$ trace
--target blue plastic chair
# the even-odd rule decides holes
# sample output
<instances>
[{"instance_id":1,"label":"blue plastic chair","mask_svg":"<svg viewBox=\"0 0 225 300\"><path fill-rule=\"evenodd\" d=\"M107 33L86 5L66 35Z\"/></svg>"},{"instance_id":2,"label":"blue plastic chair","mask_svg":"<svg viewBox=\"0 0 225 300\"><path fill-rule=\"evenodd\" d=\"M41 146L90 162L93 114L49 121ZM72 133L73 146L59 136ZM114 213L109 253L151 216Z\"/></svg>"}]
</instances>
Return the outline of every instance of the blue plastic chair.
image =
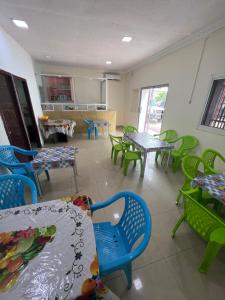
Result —
<instances>
[{"instance_id":1,"label":"blue plastic chair","mask_svg":"<svg viewBox=\"0 0 225 300\"><path fill-rule=\"evenodd\" d=\"M94 223L94 228L99 266L100 272L100 276L104 276L116 270L124 270L128 283L128 289L131 288L132 282L132 266L131 262L143 253L149 242L151 234L151 216L148 208L144 200L136 194L132 192L120 192L107 201L91 205L92 212L104 208L118 200L122 201L125 200L125 206L123 214L119 222L115 225L109 222ZM143 238L139 244L133 248L134 245L141 236L143 236Z\"/></svg>"},{"instance_id":2,"label":"blue plastic chair","mask_svg":"<svg viewBox=\"0 0 225 300\"><path fill-rule=\"evenodd\" d=\"M10 145L6 145L4 146L0 146L0 166L4 167L8 169L14 174L24 175L27 176L34 181L35 184L39 195L41 195L41 189L40 184L38 180L38 175L40 175L41 171L38 172L36 177L34 171L30 162L20 162L17 158L15 154L17 153L21 154L25 156L33 156L37 155L38 151L36 150L27 150ZM45 171L48 181L49 179L49 175L48 171Z\"/></svg>"},{"instance_id":3,"label":"blue plastic chair","mask_svg":"<svg viewBox=\"0 0 225 300\"><path fill-rule=\"evenodd\" d=\"M84 121L87 126L87 130L86 128L87 133L87 137L90 141L92 135L94 134L95 138L98 138L98 129L94 121L89 119L85 119Z\"/></svg>"},{"instance_id":4,"label":"blue plastic chair","mask_svg":"<svg viewBox=\"0 0 225 300\"><path fill-rule=\"evenodd\" d=\"M32 204L38 203L37 198L37 191L35 185L32 180L22 175L16 175L10 174L12 175L1 175L0 178L0 209L4 209L16 207L21 206L26 204L24 197L24 186L28 186L31 192L31 196Z\"/></svg>"}]
</instances>

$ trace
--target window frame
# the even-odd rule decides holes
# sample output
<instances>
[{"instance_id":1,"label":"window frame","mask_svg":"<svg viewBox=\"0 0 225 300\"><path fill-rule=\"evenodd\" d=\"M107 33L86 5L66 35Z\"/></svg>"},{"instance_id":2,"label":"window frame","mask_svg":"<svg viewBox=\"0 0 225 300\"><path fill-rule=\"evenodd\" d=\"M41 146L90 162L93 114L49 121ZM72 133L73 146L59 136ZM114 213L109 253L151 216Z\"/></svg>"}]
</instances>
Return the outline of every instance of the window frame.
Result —
<instances>
[{"instance_id":1,"label":"window frame","mask_svg":"<svg viewBox=\"0 0 225 300\"><path fill-rule=\"evenodd\" d=\"M225 136L225 129L218 128L212 127L205 125L201 124L205 115L205 114L208 104L209 99L213 85L213 84L215 80L219 80L224 79L225 81L225 73L223 73L219 75L212 75L210 79L209 87L206 98L203 108L200 118L199 123L197 129L200 130L210 133L217 134L217 135L221 135Z\"/></svg>"}]
</instances>

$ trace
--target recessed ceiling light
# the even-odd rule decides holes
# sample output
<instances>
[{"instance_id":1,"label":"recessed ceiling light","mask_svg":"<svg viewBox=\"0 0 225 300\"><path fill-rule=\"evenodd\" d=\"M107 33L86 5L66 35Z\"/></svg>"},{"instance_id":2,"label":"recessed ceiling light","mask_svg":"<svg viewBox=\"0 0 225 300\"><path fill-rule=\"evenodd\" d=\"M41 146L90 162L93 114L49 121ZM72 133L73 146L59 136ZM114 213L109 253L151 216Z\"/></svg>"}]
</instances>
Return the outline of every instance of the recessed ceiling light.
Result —
<instances>
[{"instance_id":1,"label":"recessed ceiling light","mask_svg":"<svg viewBox=\"0 0 225 300\"><path fill-rule=\"evenodd\" d=\"M106 61L107 66L108 65L111 65L112 63L112 61Z\"/></svg>"},{"instance_id":2,"label":"recessed ceiling light","mask_svg":"<svg viewBox=\"0 0 225 300\"><path fill-rule=\"evenodd\" d=\"M129 36L125 36L122 38L122 42L127 42L127 43L132 41L133 38Z\"/></svg>"},{"instance_id":3,"label":"recessed ceiling light","mask_svg":"<svg viewBox=\"0 0 225 300\"><path fill-rule=\"evenodd\" d=\"M49 55L45 55L46 60L47 59L51 59L51 56Z\"/></svg>"},{"instance_id":4,"label":"recessed ceiling light","mask_svg":"<svg viewBox=\"0 0 225 300\"><path fill-rule=\"evenodd\" d=\"M16 26L21 28L28 29L28 25L25 21L21 20L12 19L12 21Z\"/></svg>"}]
</instances>

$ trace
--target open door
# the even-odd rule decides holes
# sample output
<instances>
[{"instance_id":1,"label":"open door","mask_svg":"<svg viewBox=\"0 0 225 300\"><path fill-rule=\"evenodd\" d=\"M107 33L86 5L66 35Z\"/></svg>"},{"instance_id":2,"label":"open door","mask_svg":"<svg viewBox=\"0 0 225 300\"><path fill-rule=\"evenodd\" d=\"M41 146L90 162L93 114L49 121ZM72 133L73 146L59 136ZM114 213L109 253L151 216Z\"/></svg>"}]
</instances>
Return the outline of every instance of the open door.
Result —
<instances>
[{"instance_id":1,"label":"open door","mask_svg":"<svg viewBox=\"0 0 225 300\"><path fill-rule=\"evenodd\" d=\"M162 121L162 118L164 113L166 101L168 90L168 85L161 85L159 86L142 88L141 90L140 101L139 112L138 131L141 132L147 132L151 134L156 134L160 133Z\"/></svg>"},{"instance_id":2,"label":"open door","mask_svg":"<svg viewBox=\"0 0 225 300\"><path fill-rule=\"evenodd\" d=\"M15 93L12 75L4 71L0 71L0 111L1 115L6 131L10 144L23 148L30 150L31 146L29 140L28 134L24 123L23 118L18 102L16 93Z\"/></svg>"}]
</instances>

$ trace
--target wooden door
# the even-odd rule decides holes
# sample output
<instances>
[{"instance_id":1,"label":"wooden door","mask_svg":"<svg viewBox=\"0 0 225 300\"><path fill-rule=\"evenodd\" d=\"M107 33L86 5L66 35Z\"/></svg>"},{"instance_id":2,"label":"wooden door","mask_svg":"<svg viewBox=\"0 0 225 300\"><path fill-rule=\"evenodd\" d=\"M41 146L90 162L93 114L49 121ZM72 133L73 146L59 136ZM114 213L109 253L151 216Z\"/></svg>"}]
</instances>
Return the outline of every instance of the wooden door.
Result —
<instances>
[{"instance_id":1,"label":"wooden door","mask_svg":"<svg viewBox=\"0 0 225 300\"><path fill-rule=\"evenodd\" d=\"M31 149L31 148L26 128L23 119L17 99L15 91L11 74L0 70L0 111L6 130L10 144L26 149Z\"/></svg>"},{"instance_id":2,"label":"wooden door","mask_svg":"<svg viewBox=\"0 0 225 300\"><path fill-rule=\"evenodd\" d=\"M26 127L29 139L31 146L35 148L40 147L41 147L41 143L38 129L34 114L28 87L25 79L13 75L13 80L17 96L17 97L23 117L24 122Z\"/></svg>"}]
</instances>

